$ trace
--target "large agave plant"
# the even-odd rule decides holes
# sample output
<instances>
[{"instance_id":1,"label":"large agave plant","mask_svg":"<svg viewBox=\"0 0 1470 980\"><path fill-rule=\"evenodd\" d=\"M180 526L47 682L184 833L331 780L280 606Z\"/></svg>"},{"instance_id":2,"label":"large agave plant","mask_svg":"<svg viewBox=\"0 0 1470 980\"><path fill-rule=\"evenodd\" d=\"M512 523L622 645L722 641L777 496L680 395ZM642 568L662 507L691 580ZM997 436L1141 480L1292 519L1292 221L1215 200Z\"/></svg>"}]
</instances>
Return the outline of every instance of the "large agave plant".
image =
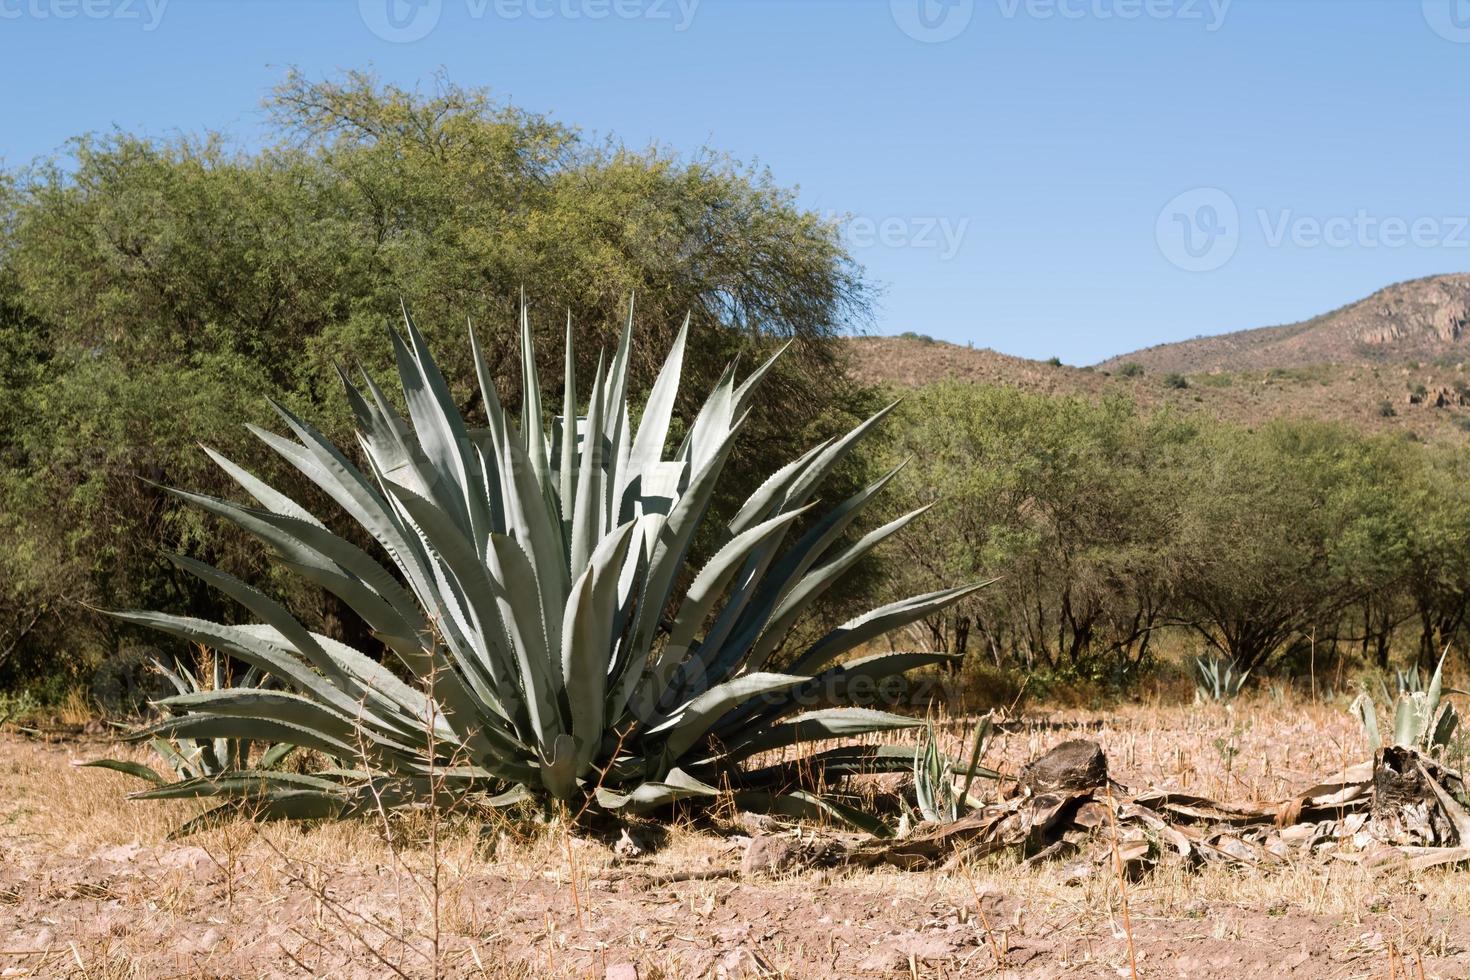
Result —
<instances>
[{"instance_id":1,"label":"large agave plant","mask_svg":"<svg viewBox=\"0 0 1470 980\"><path fill-rule=\"evenodd\" d=\"M301 746L352 764L315 777L256 771L176 783L173 794L222 795L262 817L316 817L364 806L487 791L500 803L527 796L564 801L592 796L604 808L646 810L683 798L731 792L739 806L860 817L822 787L847 773L912 766L912 748L850 743L795 758L793 747L914 726L915 719L852 704L874 682L946 660L942 653L904 653L841 659L869 641L959 600L980 586L944 590L896 602L844 623L801 650L783 649L797 619L858 560L917 516L915 511L850 541L844 534L893 473L817 516L812 501L821 481L888 408L843 437L817 445L755 487L723 532L723 544L702 568L689 568L691 547L771 359L740 382L728 367L670 455L667 446L688 332L686 320L634 426L627 391L632 314L610 363L602 363L583 399L568 329L561 413L547 422L527 313L520 324L524 397L518 425L504 411L472 329L469 337L488 424L472 428L462 417L411 318L392 340L409 417L404 421L372 378L341 376L359 427L360 467L303 419L275 404L291 437L251 427L257 436L326 494L376 541L392 570L232 461L206 449L255 501L255 507L179 491L180 495L258 536L292 569L354 608L413 679L407 683L373 656L306 629L275 601L217 569L180 555L172 560L247 606L260 623L238 627L147 611L118 615L230 654L270 676L279 689L233 688L186 693L162 703L171 715L133 738L244 739Z\"/></svg>"}]
</instances>

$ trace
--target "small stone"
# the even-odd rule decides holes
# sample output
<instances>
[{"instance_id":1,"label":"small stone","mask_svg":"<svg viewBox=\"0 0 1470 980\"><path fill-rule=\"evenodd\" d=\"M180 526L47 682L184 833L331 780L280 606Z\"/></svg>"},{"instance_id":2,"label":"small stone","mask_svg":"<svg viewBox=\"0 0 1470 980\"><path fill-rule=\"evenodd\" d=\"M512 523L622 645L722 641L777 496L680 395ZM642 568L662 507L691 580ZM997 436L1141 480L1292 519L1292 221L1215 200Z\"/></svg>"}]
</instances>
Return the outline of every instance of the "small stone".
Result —
<instances>
[{"instance_id":1,"label":"small stone","mask_svg":"<svg viewBox=\"0 0 1470 980\"><path fill-rule=\"evenodd\" d=\"M609 965L604 973L605 980L639 980L639 972L635 964L624 963Z\"/></svg>"},{"instance_id":2,"label":"small stone","mask_svg":"<svg viewBox=\"0 0 1470 980\"><path fill-rule=\"evenodd\" d=\"M891 945L885 945L874 949L868 956L858 963L857 969L862 972L872 973L889 974L902 970L908 965L906 956L902 951Z\"/></svg>"},{"instance_id":3,"label":"small stone","mask_svg":"<svg viewBox=\"0 0 1470 980\"><path fill-rule=\"evenodd\" d=\"M763 874L778 874L802 864L803 849L799 842L787 837L769 836L763 835L752 838L742 861L741 871L742 877L751 877Z\"/></svg>"}]
</instances>

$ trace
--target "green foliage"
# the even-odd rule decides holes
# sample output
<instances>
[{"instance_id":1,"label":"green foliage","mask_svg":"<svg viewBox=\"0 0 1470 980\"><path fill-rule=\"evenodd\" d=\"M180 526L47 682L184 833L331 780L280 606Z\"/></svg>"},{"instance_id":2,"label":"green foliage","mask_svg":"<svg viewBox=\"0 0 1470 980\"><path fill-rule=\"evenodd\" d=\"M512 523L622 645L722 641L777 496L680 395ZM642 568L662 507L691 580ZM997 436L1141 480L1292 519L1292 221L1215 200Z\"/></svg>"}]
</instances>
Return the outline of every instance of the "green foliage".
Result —
<instances>
[{"instance_id":1,"label":"green foliage","mask_svg":"<svg viewBox=\"0 0 1470 980\"><path fill-rule=\"evenodd\" d=\"M999 774L979 766L994 726L991 717L987 716L980 719L971 738L968 764L962 766L939 752L937 738L932 722L926 725L924 739L915 750L912 770L917 808L921 818L927 822L948 823L959 819L979 805L969 795L975 777L995 778ZM958 774L965 776L961 786L957 791L953 779Z\"/></svg>"},{"instance_id":2,"label":"green foliage","mask_svg":"<svg viewBox=\"0 0 1470 980\"><path fill-rule=\"evenodd\" d=\"M1117 373L1120 377L1129 378L1134 378L1144 376L1145 370L1142 365L1137 362L1129 361L1119 366Z\"/></svg>"},{"instance_id":3,"label":"green foliage","mask_svg":"<svg viewBox=\"0 0 1470 980\"><path fill-rule=\"evenodd\" d=\"M307 629L280 604L213 566L177 555L173 563L247 607L260 623L239 627L158 612L116 615L225 652L273 679L283 691L246 686L185 693L161 702L173 714L130 737L275 742L316 750L338 761L316 784L256 771L239 780L230 764L171 790L177 795L234 796L228 807L267 818L354 812L370 804L485 793L570 802L592 797L606 810L644 811L732 790L734 805L837 815L879 833L883 827L823 794L829 777L902 764L903 750L858 744L748 770L752 757L809 743L915 727L914 719L858 706L863 688L913 669L950 661L944 653L877 654L839 662L850 651L972 595L971 584L899 600L857 616L788 651L794 625L863 557L918 516L922 507L849 541L845 533L894 474L887 473L834 507L815 512L814 494L840 461L889 410L881 411L839 439L824 441L758 483L720 533L720 547L702 567L690 558L693 543L775 357L738 383L732 364L667 456L679 394L689 325L678 333L635 427L629 403L632 315L609 362L598 364L583 406L572 327L567 326L560 414L543 411L529 311L522 309L520 338L523 402L518 422L507 414L475 333L469 341L486 425L467 424L420 331L406 318L407 338L392 337L408 421L366 373L357 382L342 374L366 466L361 470L317 430L283 405L274 405L292 437L253 427L254 434L340 506L391 561L392 570L328 528L299 503L213 451L207 453L258 505L251 507L184 491L175 493L271 545L283 565L359 614L415 681L406 685L367 653Z\"/></svg>"},{"instance_id":4,"label":"green foliage","mask_svg":"<svg viewBox=\"0 0 1470 980\"><path fill-rule=\"evenodd\" d=\"M894 495L902 507L934 506L934 519L904 538L905 558L889 571L900 590L926 580L954 584L997 575L995 586L958 605L949 617L928 621L931 641L963 653L973 645L1029 670L1090 669L1096 658L1115 654L1130 671L1148 656L1150 639L1166 598L1169 539L1158 530L1169 522L1169 485L1152 472L1190 431L1178 418L1141 419L1127 402L1048 397L947 382L921 390L905 401L888 450L891 460L913 459L898 480Z\"/></svg>"},{"instance_id":5,"label":"green foliage","mask_svg":"<svg viewBox=\"0 0 1470 980\"><path fill-rule=\"evenodd\" d=\"M236 456L249 446L240 422L268 423L262 393L314 418L329 437L348 439L351 417L323 381L339 361L385 370L393 361L384 329L405 299L427 323L431 340L448 340L465 313L495 327L482 335L486 365L513 409L521 402L515 296L524 286L546 306L544 342L559 343L558 320L570 309L578 330L579 370L591 374L598 350L615 341L623 301L636 290L652 332L642 351L670 345L679 320L692 309L702 342L689 352L688 375L706 389L734 356L763 361L782 340L796 341L768 378L730 467L743 482L812 443L842 433L873 410L872 397L844 380L837 366L839 328L868 320L870 292L830 223L805 210L766 174L708 151L689 158L589 141L565 125L447 84L428 94L404 91L358 74L320 84L292 74L269 100L266 148L246 153L211 135L160 140L120 132L76 139L61 158L0 176L0 380L8 396L0 409L0 687L17 686L110 653L129 632L90 611L95 607L142 606L220 619L229 607L155 554L158 539L212 562L253 584L278 589L289 609L338 640L361 644L366 630L350 611L263 564L242 534L219 533L152 484L169 483L221 495L229 484L194 449L200 439ZM465 410L480 410L468 353L444 342L452 397ZM327 502L278 462L260 473L318 507ZM658 360L635 352L628 368L630 391L647 391ZM850 585L826 597L835 617L864 589L861 568ZM861 466L849 462L834 477L839 491L859 487Z\"/></svg>"},{"instance_id":6,"label":"green foliage","mask_svg":"<svg viewBox=\"0 0 1470 980\"><path fill-rule=\"evenodd\" d=\"M1196 703L1226 703L1237 699L1249 675L1249 671L1238 671L1233 663L1219 655L1205 655L1193 659L1197 677L1195 681Z\"/></svg>"},{"instance_id":7,"label":"green foliage","mask_svg":"<svg viewBox=\"0 0 1470 980\"><path fill-rule=\"evenodd\" d=\"M1126 401L1038 395L946 382L917 391L905 402L887 450L889 460L913 459L896 483L895 496L904 506L935 505L935 518L905 539L906 560L889 570L897 587L924 579L952 584L996 575L998 584L925 624L933 645L979 653L999 668L1020 668L1037 683L1059 675L1116 688L1126 683L1171 635L1177 644L1202 639L1241 674L1274 662L1301 671L1350 655L1386 671L1395 645L1406 644L1425 660L1453 640L1465 640L1470 598L1470 460L1453 444L1419 444L1320 422L1281 419L1252 430L1163 411L1143 413Z\"/></svg>"},{"instance_id":8,"label":"green foliage","mask_svg":"<svg viewBox=\"0 0 1470 980\"><path fill-rule=\"evenodd\" d=\"M1171 373L1164 376L1163 383L1166 388L1178 390L1184 390L1190 388L1190 382L1184 375L1176 373Z\"/></svg>"},{"instance_id":9,"label":"green foliage","mask_svg":"<svg viewBox=\"0 0 1470 980\"><path fill-rule=\"evenodd\" d=\"M260 744L244 737L180 738L152 737L147 742L177 781L191 785L216 784L222 779L239 777L243 772L275 770L296 747L288 743ZM252 666L235 683L226 657L212 656L206 674L177 663L171 668L155 661L154 667L174 690L177 696L164 702L183 712L184 706L232 688L260 691L275 687L269 676L259 668ZM159 787L167 786L170 781L153 769L129 760L105 759L82 764L117 771L136 776ZM259 760L251 759L258 747Z\"/></svg>"},{"instance_id":10,"label":"green foliage","mask_svg":"<svg viewBox=\"0 0 1470 980\"><path fill-rule=\"evenodd\" d=\"M1450 746L1459 723L1458 715L1453 705L1443 698L1442 675L1443 661L1443 656L1424 690L1401 689L1394 706L1391 744L1401 748L1412 748L1426 754L1443 754ZM1363 693L1352 703L1350 710L1362 725L1371 749L1376 753L1383 744L1375 703L1367 693ZM1418 679L1416 670L1413 678Z\"/></svg>"}]
</instances>

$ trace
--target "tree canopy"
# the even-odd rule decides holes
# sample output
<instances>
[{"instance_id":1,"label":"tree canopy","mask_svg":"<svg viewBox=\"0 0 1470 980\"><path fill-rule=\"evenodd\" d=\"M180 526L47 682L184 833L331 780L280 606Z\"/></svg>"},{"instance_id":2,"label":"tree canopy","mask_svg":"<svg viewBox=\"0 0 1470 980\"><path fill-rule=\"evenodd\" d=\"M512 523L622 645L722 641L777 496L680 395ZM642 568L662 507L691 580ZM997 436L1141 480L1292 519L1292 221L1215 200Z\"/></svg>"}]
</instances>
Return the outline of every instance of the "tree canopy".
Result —
<instances>
[{"instance_id":1,"label":"tree canopy","mask_svg":"<svg viewBox=\"0 0 1470 980\"><path fill-rule=\"evenodd\" d=\"M267 102L270 136L261 148L244 149L213 133L158 139L122 132L78 137L61 156L5 174L0 182L0 377L7 394L1 413L0 678L50 669L57 650L110 649L119 639L88 607L147 606L229 616L159 557L159 542L195 553L257 583L270 576L258 553L165 495L155 483L223 494L227 485L197 445L205 442L244 462L264 459L242 423L272 424L266 396L277 398L340 440L350 424L335 367L386 373L392 361L384 327L407 305L431 341L466 412L479 411L464 331L474 321L509 409L520 401L515 312L524 289L543 358L560 360L568 315L588 374L636 301L640 352L665 350L686 314L693 317L688 392L697 399L733 357L764 358L779 341L792 340L734 465L752 468L850 424L871 400L843 378L837 336L868 321L872 293L829 222L802 209L769 175L711 151L688 156L594 141L562 123L442 82L430 92L405 91L359 73L321 82L292 73ZM634 391L649 384L656 364L632 365ZM329 625L338 610L317 609Z\"/></svg>"}]
</instances>

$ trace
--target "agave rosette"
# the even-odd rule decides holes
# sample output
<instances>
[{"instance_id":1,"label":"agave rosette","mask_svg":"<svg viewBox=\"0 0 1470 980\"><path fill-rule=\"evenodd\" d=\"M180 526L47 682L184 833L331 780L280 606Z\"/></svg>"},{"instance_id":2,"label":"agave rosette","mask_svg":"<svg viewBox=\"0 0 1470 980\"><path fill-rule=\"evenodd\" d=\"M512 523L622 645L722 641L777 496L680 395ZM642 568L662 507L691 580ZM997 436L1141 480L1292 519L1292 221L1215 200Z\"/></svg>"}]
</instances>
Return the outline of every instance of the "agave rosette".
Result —
<instances>
[{"instance_id":1,"label":"agave rosette","mask_svg":"<svg viewBox=\"0 0 1470 980\"><path fill-rule=\"evenodd\" d=\"M341 376L358 425L361 467L304 420L276 403L290 436L251 427L256 435L336 503L376 541L389 567L243 468L207 449L255 502L252 506L175 491L265 541L285 565L351 606L402 664L409 682L368 654L304 627L281 604L222 571L183 556L174 561L247 607L260 622L239 627L149 611L118 614L238 658L272 679L274 689L237 687L187 693L162 703L170 716L134 735L141 739L249 739L316 749L345 767L309 777L255 770L186 780L144 794L223 796L263 817L321 816L376 804L489 791L501 802L524 796L567 801L592 795L607 809L649 810L685 797L733 792L737 805L862 819L820 788L835 776L912 765L912 748L852 744L753 767L752 758L810 743L915 727L914 718L852 704L880 680L950 659L940 653L892 653L842 660L857 647L956 602L979 586L943 590L895 602L844 623L793 655L782 648L800 617L861 558L920 514L913 512L850 540L846 532L893 472L817 517L811 502L821 481L889 409L784 466L751 493L724 531L722 545L701 569L689 568L691 547L708 513L718 480L773 358L737 382L735 366L726 369L671 455L666 452L689 330L686 320L633 426L627 389L632 314L610 363L601 363L582 407L569 325L561 413L546 422L528 315L523 307L520 328L524 396L518 425L504 412L473 329L469 336L488 425L467 425L411 317L392 341L409 418L403 419L371 378ZM768 670L778 651L788 667Z\"/></svg>"}]
</instances>

